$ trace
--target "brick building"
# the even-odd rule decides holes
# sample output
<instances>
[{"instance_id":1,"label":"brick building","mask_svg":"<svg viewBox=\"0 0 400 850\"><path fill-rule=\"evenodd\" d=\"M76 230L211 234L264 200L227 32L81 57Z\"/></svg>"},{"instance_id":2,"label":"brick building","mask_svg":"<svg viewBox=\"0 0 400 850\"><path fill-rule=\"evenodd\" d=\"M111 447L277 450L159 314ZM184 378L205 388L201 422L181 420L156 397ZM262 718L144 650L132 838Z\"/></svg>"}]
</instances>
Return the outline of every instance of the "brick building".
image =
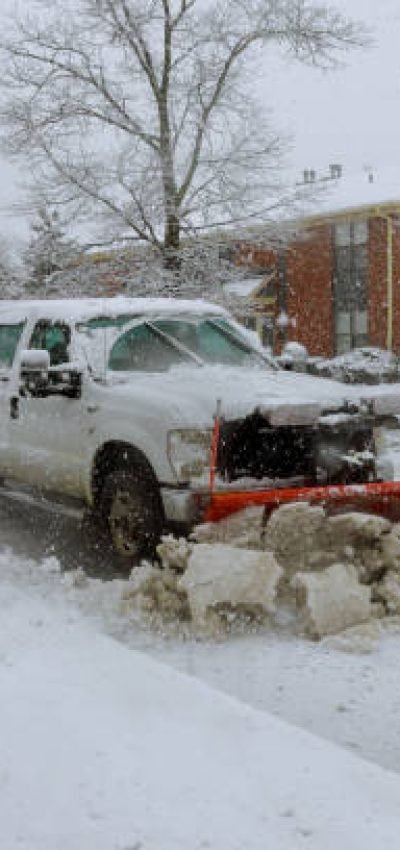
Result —
<instances>
[{"instance_id":1,"label":"brick building","mask_svg":"<svg viewBox=\"0 0 400 850\"><path fill-rule=\"evenodd\" d=\"M274 252L244 242L237 247L237 262L257 271L267 284L255 289L253 300L255 318L252 322L276 351L287 340L297 340L306 346L310 354L330 356L364 345L377 346L400 352L400 200L400 185L396 193L399 176L386 174L384 178L365 172L350 181L339 174L315 182L315 212L300 220L295 237Z\"/></svg>"},{"instance_id":2,"label":"brick building","mask_svg":"<svg viewBox=\"0 0 400 850\"><path fill-rule=\"evenodd\" d=\"M280 247L265 247L260 244L260 235L236 242L232 252L232 235L220 244L241 273L228 284L219 285L213 272L208 283L192 281L191 288L179 290L184 297L200 296L225 304L246 325L257 330L264 343L278 353L286 341L295 340L305 345L311 355L332 356L363 345L376 346L400 352L400 172L375 174L367 170L350 178L343 174L340 166L331 166L330 172L321 178L313 171L305 172L304 179L311 188L307 214L290 223L291 238L279 238L279 222L275 223L273 244ZM108 295L123 292L140 295L173 294L149 272L145 254L126 250L78 258L69 268L52 276L46 285L45 295Z\"/></svg>"}]
</instances>

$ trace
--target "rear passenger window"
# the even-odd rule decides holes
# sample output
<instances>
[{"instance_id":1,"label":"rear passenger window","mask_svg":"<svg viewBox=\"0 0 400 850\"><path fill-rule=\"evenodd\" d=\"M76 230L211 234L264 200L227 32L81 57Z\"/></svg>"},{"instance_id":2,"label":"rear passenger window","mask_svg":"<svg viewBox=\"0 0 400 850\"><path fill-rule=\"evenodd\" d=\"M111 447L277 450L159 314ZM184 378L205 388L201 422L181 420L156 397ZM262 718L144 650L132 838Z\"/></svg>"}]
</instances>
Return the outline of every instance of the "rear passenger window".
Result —
<instances>
[{"instance_id":1,"label":"rear passenger window","mask_svg":"<svg viewBox=\"0 0 400 850\"><path fill-rule=\"evenodd\" d=\"M0 368L9 367L12 365L16 350L25 324L25 321L18 324L0 325Z\"/></svg>"}]
</instances>

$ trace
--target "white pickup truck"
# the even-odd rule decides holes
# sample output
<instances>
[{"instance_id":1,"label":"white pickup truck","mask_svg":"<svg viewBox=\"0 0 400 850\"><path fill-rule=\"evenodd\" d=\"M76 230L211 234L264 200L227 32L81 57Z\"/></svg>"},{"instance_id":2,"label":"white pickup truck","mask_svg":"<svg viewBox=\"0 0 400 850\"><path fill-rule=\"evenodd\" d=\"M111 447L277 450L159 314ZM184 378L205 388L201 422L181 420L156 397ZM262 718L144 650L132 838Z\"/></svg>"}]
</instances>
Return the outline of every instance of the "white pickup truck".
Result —
<instances>
[{"instance_id":1,"label":"white pickup truck","mask_svg":"<svg viewBox=\"0 0 400 850\"><path fill-rule=\"evenodd\" d=\"M384 415L400 412L400 398L381 395L374 400L356 397L356 390L337 383L282 371L249 333L220 308L204 302L163 299L109 299L0 302L0 475L5 487L22 485L52 501L74 500L90 509L117 552L131 562L152 551L163 529L172 522L189 526L199 519L207 497L213 422L218 407L221 419L214 486L219 489L327 483L366 482L380 477L375 450L375 426Z\"/></svg>"}]
</instances>

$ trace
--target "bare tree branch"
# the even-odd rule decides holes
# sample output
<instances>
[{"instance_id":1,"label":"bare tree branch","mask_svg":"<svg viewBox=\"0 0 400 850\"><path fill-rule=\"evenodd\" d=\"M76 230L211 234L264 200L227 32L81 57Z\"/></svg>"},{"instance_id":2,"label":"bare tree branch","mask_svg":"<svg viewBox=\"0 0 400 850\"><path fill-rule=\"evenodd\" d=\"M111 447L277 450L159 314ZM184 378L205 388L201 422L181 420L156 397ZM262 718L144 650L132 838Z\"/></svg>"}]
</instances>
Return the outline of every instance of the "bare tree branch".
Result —
<instances>
[{"instance_id":1,"label":"bare tree branch","mask_svg":"<svg viewBox=\"0 0 400 850\"><path fill-rule=\"evenodd\" d=\"M108 226L147 242L167 254L179 251L180 233L219 226L223 222L258 219L280 203L277 179L271 179L278 169L279 144L255 105L246 71L249 60L254 62L273 45L301 62L324 67L335 65L346 50L367 42L363 29L317 0L153 0L76 0L74 7L65 9L62 0L42 0L41 13L16 20L13 36L0 39L0 49L6 65L0 111L4 145L15 155L26 156L36 179L53 186L54 201L91 217L108 216Z\"/></svg>"}]
</instances>

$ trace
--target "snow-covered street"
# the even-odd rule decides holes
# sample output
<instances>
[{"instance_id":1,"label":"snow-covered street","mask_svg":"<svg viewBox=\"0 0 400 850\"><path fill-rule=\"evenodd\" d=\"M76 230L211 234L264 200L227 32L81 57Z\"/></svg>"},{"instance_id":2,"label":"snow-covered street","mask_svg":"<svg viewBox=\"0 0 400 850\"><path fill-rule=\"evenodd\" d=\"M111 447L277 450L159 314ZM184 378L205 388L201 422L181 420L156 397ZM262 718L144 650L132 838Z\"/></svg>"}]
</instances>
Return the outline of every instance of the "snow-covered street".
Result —
<instances>
[{"instance_id":1,"label":"snow-covered street","mask_svg":"<svg viewBox=\"0 0 400 850\"><path fill-rule=\"evenodd\" d=\"M0 673L2 744L0 809L3 846L9 850L104 850L176 850L190 847L235 850L318 848L353 848L355 840L366 850L397 848L400 823L400 777L232 698L227 697L191 678L104 634L105 612L88 617L83 605L76 606L76 592L88 593L95 603L97 584L73 592L57 572L54 560L38 565L3 553L1 560L1 640ZM318 698L317 676L308 695L310 703ZM245 663L247 656L240 641L235 649ZM216 668L215 647L207 647ZM191 646L192 659L198 648ZM341 656L336 659L338 673Z\"/></svg>"}]
</instances>

